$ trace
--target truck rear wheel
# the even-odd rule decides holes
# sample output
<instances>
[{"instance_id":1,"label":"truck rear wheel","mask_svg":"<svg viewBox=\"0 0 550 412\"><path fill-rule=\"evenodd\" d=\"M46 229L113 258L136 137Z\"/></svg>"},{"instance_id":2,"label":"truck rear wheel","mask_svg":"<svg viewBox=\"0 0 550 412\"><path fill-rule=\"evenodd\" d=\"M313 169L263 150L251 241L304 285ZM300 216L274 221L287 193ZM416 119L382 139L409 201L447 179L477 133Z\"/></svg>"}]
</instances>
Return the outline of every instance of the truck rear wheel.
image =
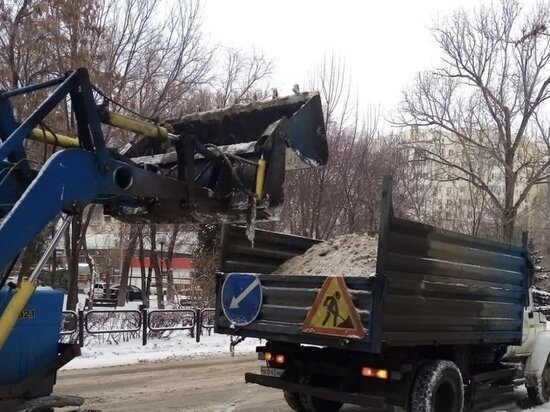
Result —
<instances>
[{"instance_id":1,"label":"truck rear wheel","mask_svg":"<svg viewBox=\"0 0 550 412\"><path fill-rule=\"evenodd\" d=\"M462 412L464 404L464 390L462 378L460 371L456 365L452 362L443 360L437 360L427 362L420 367L414 382L411 397L411 412Z\"/></svg>"},{"instance_id":2,"label":"truck rear wheel","mask_svg":"<svg viewBox=\"0 0 550 412\"><path fill-rule=\"evenodd\" d=\"M300 400L306 412L337 412L342 408L343 403L326 399L300 394ZM330 378L321 375L313 374L314 375L309 375L303 378L303 383L309 385L330 387L331 385Z\"/></svg>"},{"instance_id":3,"label":"truck rear wheel","mask_svg":"<svg viewBox=\"0 0 550 412\"><path fill-rule=\"evenodd\" d=\"M549 354L544 367L541 376L536 378L534 386L527 387L528 396L531 402L537 405L542 405L550 400L550 356Z\"/></svg>"},{"instance_id":4,"label":"truck rear wheel","mask_svg":"<svg viewBox=\"0 0 550 412\"><path fill-rule=\"evenodd\" d=\"M307 412L301 402L300 396L298 393L287 390L283 390L284 397L289 407L293 410L297 412ZM285 371L281 378L285 380L288 380L292 382L298 382L298 378L296 374L294 374L289 371Z\"/></svg>"},{"instance_id":5,"label":"truck rear wheel","mask_svg":"<svg viewBox=\"0 0 550 412\"><path fill-rule=\"evenodd\" d=\"M300 400L300 396L298 393L287 390L283 390L285 400L290 408L295 411L298 412L306 412L306 411Z\"/></svg>"}]
</instances>

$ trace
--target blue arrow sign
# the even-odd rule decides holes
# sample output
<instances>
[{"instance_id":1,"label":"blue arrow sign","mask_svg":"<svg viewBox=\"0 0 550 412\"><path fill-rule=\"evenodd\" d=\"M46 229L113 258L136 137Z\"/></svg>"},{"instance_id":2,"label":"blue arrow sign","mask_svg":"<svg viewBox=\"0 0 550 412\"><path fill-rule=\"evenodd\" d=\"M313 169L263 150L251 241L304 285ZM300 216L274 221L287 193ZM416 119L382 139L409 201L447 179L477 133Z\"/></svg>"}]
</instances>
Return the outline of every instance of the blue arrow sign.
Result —
<instances>
[{"instance_id":1,"label":"blue arrow sign","mask_svg":"<svg viewBox=\"0 0 550 412\"><path fill-rule=\"evenodd\" d=\"M223 311L227 319L236 326L246 326L255 320L260 312L263 298L261 285L259 279L256 274L240 273L232 273L228 275L223 284L221 294L221 302Z\"/></svg>"}]
</instances>

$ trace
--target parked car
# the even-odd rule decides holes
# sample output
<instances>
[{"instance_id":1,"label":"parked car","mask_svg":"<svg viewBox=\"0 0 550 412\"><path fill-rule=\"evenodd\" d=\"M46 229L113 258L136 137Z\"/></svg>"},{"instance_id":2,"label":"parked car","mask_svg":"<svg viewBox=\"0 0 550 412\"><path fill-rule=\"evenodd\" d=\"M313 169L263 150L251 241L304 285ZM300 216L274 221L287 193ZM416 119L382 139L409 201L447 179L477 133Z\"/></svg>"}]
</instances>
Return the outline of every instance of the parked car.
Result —
<instances>
[{"instance_id":1,"label":"parked car","mask_svg":"<svg viewBox=\"0 0 550 412\"><path fill-rule=\"evenodd\" d=\"M127 289L127 297L128 301L141 300L142 298L141 289L133 285L129 285ZM116 284L118 285L113 285L111 288L111 292L112 296L115 296L112 298L117 298L120 285Z\"/></svg>"},{"instance_id":2,"label":"parked car","mask_svg":"<svg viewBox=\"0 0 550 412\"><path fill-rule=\"evenodd\" d=\"M184 297L180 299L180 305L184 307L188 307L192 306L192 300L189 298L184 296Z\"/></svg>"},{"instance_id":3,"label":"parked car","mask_svg":"<svg viewBox=\"0 0 550 412\"><path fill-rule=\"evenodd\" d=\"M93 287L92 294L93 298L105 298L106 296L107 284L103 282L96 282Z\"/></svg>"},{"instance_id":4,"label":"parked car","mask_svg":"<svg viewBox=\"0 0 550 412\"><path fill-rule=\"evenodd\" d=\"M119 286L117 285L111 285L104 282L96 282L93 287L92 292L92 299L116 299L119 291L114 288Z\"/></svg>"}]
</instances>

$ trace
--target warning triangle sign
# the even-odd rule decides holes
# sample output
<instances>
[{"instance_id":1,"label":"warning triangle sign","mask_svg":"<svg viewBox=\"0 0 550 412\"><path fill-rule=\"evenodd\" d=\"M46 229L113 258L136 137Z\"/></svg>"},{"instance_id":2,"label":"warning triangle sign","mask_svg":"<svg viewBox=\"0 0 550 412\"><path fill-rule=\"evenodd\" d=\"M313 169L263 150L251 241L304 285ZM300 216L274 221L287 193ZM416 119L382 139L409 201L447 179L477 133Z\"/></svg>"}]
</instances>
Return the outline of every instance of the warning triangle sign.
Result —
<instances>
[{"instance_id":1,"label":"warning triangle sign","mask_svg":"<svg viewBox=\"0 0 550 412\"><path fill-rule=\"evenodd\" d=\"M353 304L351 296L343 277L327 277L318 294L302 325L302 332L309 333L357 339L362 339L365 335L357 310Z\"/></svg>"}]
</instances>

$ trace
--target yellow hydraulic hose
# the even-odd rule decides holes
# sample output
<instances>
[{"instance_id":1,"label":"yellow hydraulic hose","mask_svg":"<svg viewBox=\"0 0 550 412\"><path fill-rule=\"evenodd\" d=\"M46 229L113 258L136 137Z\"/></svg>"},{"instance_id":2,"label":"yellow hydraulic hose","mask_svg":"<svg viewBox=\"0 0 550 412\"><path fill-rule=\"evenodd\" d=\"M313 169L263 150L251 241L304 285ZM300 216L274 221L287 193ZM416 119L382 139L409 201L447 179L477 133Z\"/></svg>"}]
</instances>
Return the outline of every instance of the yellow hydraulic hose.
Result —
<instances>
[{"instance_id":1,"label":"yellow hydraulic hose","mask_svg":"<svg viewBox=\"0 0 550 412\"><path fill-rule=\"evenodd\" d=\"M18 320L20 315L31 297L36 288L35 284L27 280L23 280L10 300L7 306L0 316L0 351L10 335Z\"/></svg>"},{"instance_id":2,"label":"yellow hydraulic hose","mask_svg":"<svg viewBox=\"0 0 550 412\"><path fill-rule=\"evenodd\" d=\"M55 133L55 135L47 130L43 130L39 128L34 128L31 132L29 136L32 140L44 142L62 147L69 148L76 148L80 147L79 142L77 138Z\"/></svg>"},{"instance_id":3,"label":"yellow hydraulic hose","mask_svg":"<svg viewBox=\"0 0 550 412\"><path fill-rule=\"evenodd\" d=\"M153 123L137 119L117 113L106 111L106 114L102 117L102 122L109 125L125 130L141 134L146 137L153 138L168 139L169 133L165 127L157 125ZM34 128L31 132L28 137L33 140L47 143L66 148L76 148L80 147L78 138L56 133L54 134L49 131L38 128Z\"/></svg>"},{"instance_id":4,"label":"yellow hydraulic hose","mask_svg":"<svg viewBox=\"0 0 550 412\"><path fill-rule=\"evenodd\" d=\"M262 198L264 189L266 170L267 163L266 162L262 157L258 162L256 174L255 191L256 197L259 201Z\"/></svg>"},{"instance_id":5,"label":"yellow hydraulic hose","mask_svg":"<svg viewBox=\"0 0 550 412\"><path fill-rule=\"evenodd\" d=\"M146 137L153 138L167 139L169 135L168 130L164 127L157 125L153 123L137 119L117 113L111 111L107 111L107 115L102 118L103 122L112 126L125 130L138 133Z\"/></svg>"}]
</instances>

